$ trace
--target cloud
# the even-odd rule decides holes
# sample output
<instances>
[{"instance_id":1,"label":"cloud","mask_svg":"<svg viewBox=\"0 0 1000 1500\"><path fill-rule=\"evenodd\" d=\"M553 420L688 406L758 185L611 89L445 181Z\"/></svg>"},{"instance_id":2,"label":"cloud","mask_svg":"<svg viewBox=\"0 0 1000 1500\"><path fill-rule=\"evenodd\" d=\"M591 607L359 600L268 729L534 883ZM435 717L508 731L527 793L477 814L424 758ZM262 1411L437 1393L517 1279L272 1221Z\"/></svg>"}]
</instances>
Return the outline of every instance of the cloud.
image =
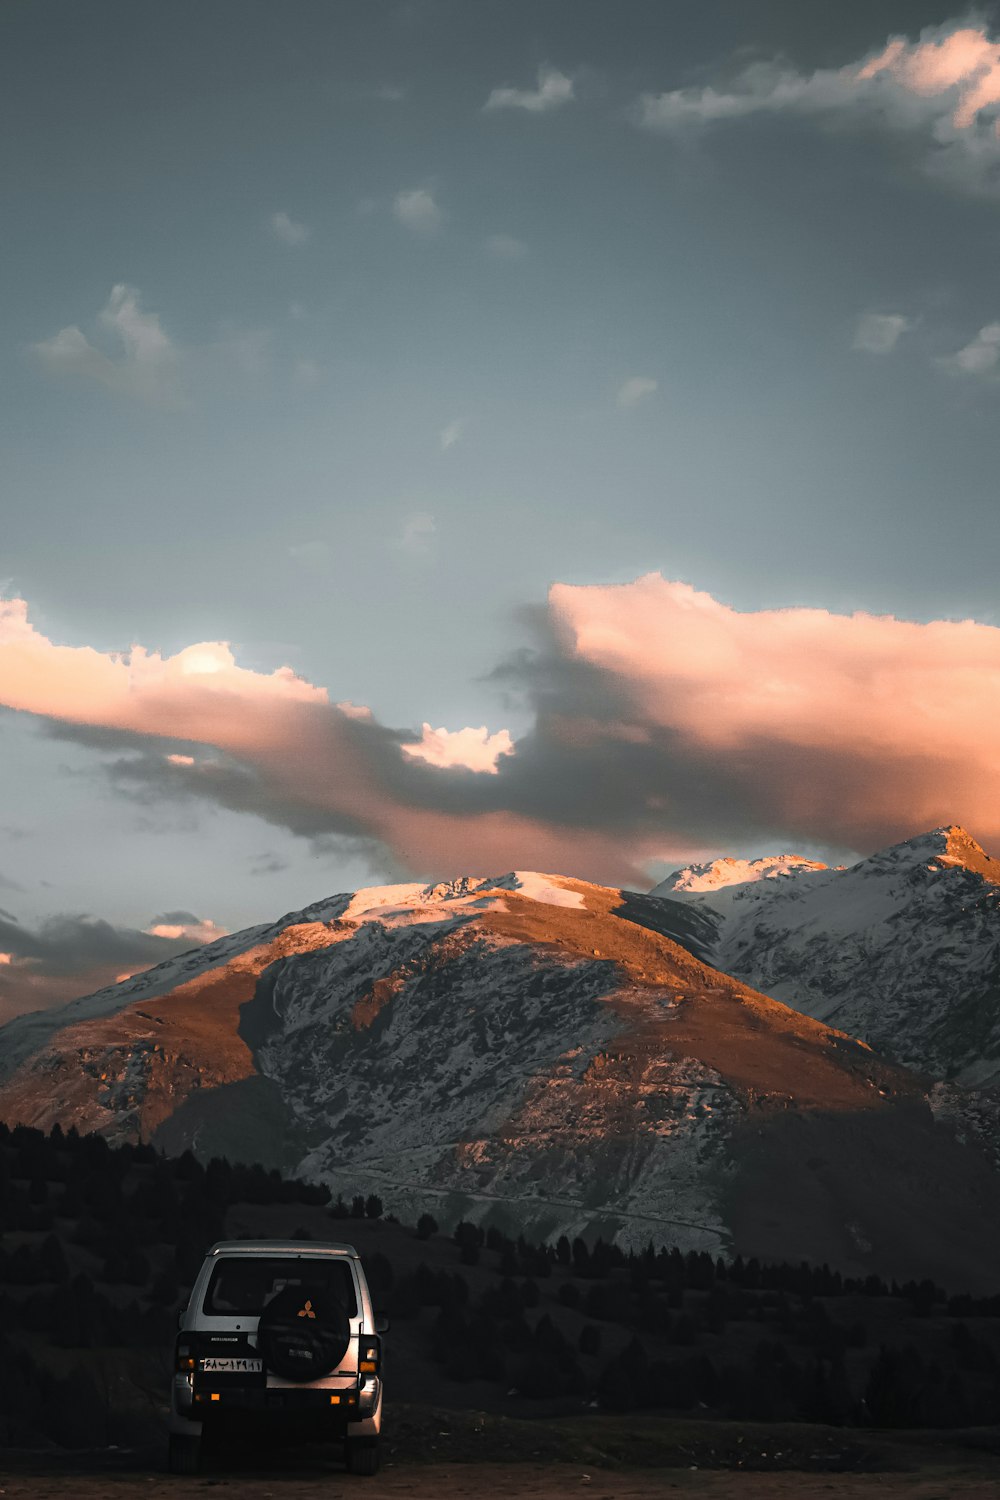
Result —
<instances>
[{"instance_id":1,"label":"cloud","mask_svg":"<svg viewBox=\"0 0 1000 1500\"><path fill-rule=\"evenodd\" d=\"M420 741L411 744L401 743L400 749L404 755L443 769L464 769L479 773L496 774L500 758L514 753L514 744L506 728L490 735L485 725L478 728L467 727L458 731L450 731L443 727L436 729L424 722Z\"/></svg>"},{"instance_id":2,"label":"cloud","mask_svg":"<svg viewBox=\"0 0 1000 1500\"><path fill-rule=\"evenodd\" d=\"M251 814L312 840L346 840L392 869L431 877L532 867L641 886L654 861L757 846L868 851L927 828L958 821L987 841L1000 839L1000 629L971 621L924 623L808 607L741 612L688 585L653 574L626 585L554 585L535 619L536 645L502 663L493 683L521 696L527 729L515 740L506 729L390 728L362 706L332 703L327 692L286 669L267 675L240 668L224 643L193 644L169 659L136 647L120 655L54 644L32 628L23 603L9 602L0 613L0 703L38 716L104 753L113 784L152 803L182 795ZM0 951L17 952L7 931L0 928Z\"/></svg>"},{"instance_id":3,"label":"cloud","mask_svg":"<svg viewBox=\"0 0 1000 1500\"><path fill-rule=\"evenodd\" d=\"M486 237L485 250L490 258L500 261L515 261L525 258L528 253L528 247L525 242L513 236L504 234L497 234Z\"/></svg>"},{"instance_id":4,"label":"cloud","mask_svg":"<svg viewBox=\"0 0 1000 1500\"><path fill-rule=\"evenodd\" d=\"M119 655L55 644L32 628L23 600L0 605L0 704L43 718L55 731L117 758L107 763L113 784L153 803L182 795L261 817L311 840L332 835L382 857L391 867L432 873L515 868L527 856L544 867L641 874L617 841L587 827L549 826L533 807L536 797L484 795L481 788L504 780L492 768L514 764L506 733L430 731L431 738L382 725L363 706L331 703L326 691L302 680L287 668L265 675L239 667L224 642L199 642L168 658L136 646ZM418 515L408 522L409 546L423 545L432 518ZM462 748L463 767L454 770L444 763L457 749ZM404 754L402 744L421 746L424 755ZM468 769L473 757L483 774Z\"/></svg>"},{"instance_id":5,"label":"cloud","mask_svg":"<svg viewBox=\"0 0 1000 1500\"><path fill-rule=\"evenodd\" d=\"M273 851L265 851L253 859L250 866L250 875L263 876L285 872L289 867L289 862Z\"/></svg>"},{"instance_id":6,"label":"cloud","mask_svg":"<svg viewBox=\"0 0 1000 1500\"><path fill-rule=\"evenodd\" d=\"M406 518L396 544L403 550L414 555L423 555L429 552L436 526L433 516L426 512L417 512Z\"/></svg>"},{"instance_id":7,"label":"cloud","mask_svg":"<svg viewBox=\"0 0 1000 1500\"><path fill-rule=\"evenodd\" d=\"M619 408L626 409L634 406L657 391L658 387L658 381L652 378L639 376L632 376L622 384L617 393L616 403Z\"/></svg>"},{"instance_id":8,"label":"cloud","mask_svg":"<svg viewBox=\"0 0 1000 1500\"><path fill-rule=\"evenodd\" d=\"M181 910L166 913L154 918L149 927L145 930L148 935L177 941L182 939L191 946L202 946L227 935L228 929L221 927L210 919L202 918L188 911Z\"/></svg>"},{"instance_id":9,"label":"cloud","mask_svg":"<svg viewBox=\"0 0 1000 1500\"><path fill-rule=\"evenodd\" d=\"M914 323L902 314L865 313L859 318L855 331L852 348L881 356L893 352L903 334L912 330Z\"/></svg>"},{"instance_id":10,"label":"cloud","mask_svg":"<svg viewBox=\"0 0 1000 1500\"><path fill-rule=\"evenodd\" d=\"M0 1023L24 1011L43 1009L86 994L208 942L225 933L212 922L187 912L170 914L156 919L146 931L115 926L104 920L87 914L57 914L32 929L0 915Z\"/></svg>"},{"instance_id":11,"label":"cloud","mask_svg":"<svg viewBox=\"0 0 1000 1500\"><path fill-rule=\"evenodd\" d=\"M881 49L844 67L802 73L780 59L757 61L736 71L724 84L641 95L633 113L637 124L666 134L720 124L734 125L760 114L794 113L824 118L842 117L913 136L922 142L927 165L978 191L994 184L1000 159L1000 45L982 24L949 23L925 29L916 42L902 36L891 37Z\"/></svg>"},{"instance_id":12,"label":"cloud","mask_svg":"<svg viewBox=\"0 0 1000 1500\"><path fill-rule=\"evenodd\" d=\"M167 659L136 645L126 652L112 653L55 645L35 631L28 619L24 600L0 600L0 701L7 706L69 722L143 734L160 734L159 724L169 721L172 738L184 738L183 723L190 722L192 741L213 743L211 733L205 733L213 718L224 719L231 708L242 703L326 703L326 692L303 681L286 667L268 676L238 667L226 642L207 642L193 645Z\"/></svg>"},{"instance_id":13,"label":"cloud","mask_svg":"<svg viewBox=\"0 0 1000 1500\"><path fill-rule=\"evenodd\" d=\"M918 830L956 820L1000 838L1000 814L993 810L1000 790L1000 763L995 750L1000 710L1000 629L970 621L918 623L862 614L840 616L818 608L739 612L688 586L651 575L629 586L602 588L554 587L549 610L564 658L597 669L622 728L652 748L663 770L660 785L678 829L707 834L728 824L731 838L758 829L865 850ZM607 723L594 732L607 740Z\"/></svg>"},{"instance_id":14,"label":"cloud","mask_svg":"<svg viewBox=\"0 0 1000 1500\"><path fill-rule=\"evenodd\" d=\"M512 108L522 109L531 113L543 113L561 107L574 99L574 87L571 78L556 69L541 67L538 71L538 83L535 89L521 90L510 87L493 88L484 106L485 111Z\"/></svg>"},{"instance_id":15,"label":"cloud","mask_svg":"<svg viewBox=\"0 0 1000 1500\"><path fill-rule=\"evenodd\" d=\"M1000 358L1000 323L984 325L968 344L955 353L940 360L939 365L955 374L984 376L991 374L995 369Z\"/></svg>"},{"instance_id":16,"label":"cloud","mask_svg":"<svg viewBox=\"0 0 1000 1500\"><path fill-rule=\"evenodd\" d=\"M398 221L414 233L430 237L438 233L443 225L443 215L433 196L428 190L420 188L398 192L393 201L393 212Z\"/></svg>"},{"instance_id":17,"label":"cloud","mask_svg":"<svg viewBox=\"0 0 1000 1500\"><path fill-rule=\"evenodd\" d=\"M272 214L268 221L269 228L274 236L287 246L296 247L305 244L310 237L310 231L304 223L294 220L286 211L277 211Z\"/></svg>"},{"instance_id":18,"label":"cloud","mask_svg":"<svg viewBox=\"0 0 1000 1500\"><path fill-rule=\"evenodd\" d=\"M445 426L439 434L441 451L447 451L459 442L462 436L463 424L460 420L455 420Z\"/></svg>"},{"instance_id":19,"label":"cloud","mask_svg":"<svg viewBox=\"0 0 1000 1500\"><path fill-rule=\"evenodd\" d=\"M46 372L56 376L76 376L94 380L112 390L141 400L150 405L176 406L180 400L177 350L162 328L157 314L142 312L140 305L140 292L122 283L115 285L96 321L116 350L111 356L91 343L77 325L63 328L50 338L29 346Z\"/></svg>"}]
</instances>

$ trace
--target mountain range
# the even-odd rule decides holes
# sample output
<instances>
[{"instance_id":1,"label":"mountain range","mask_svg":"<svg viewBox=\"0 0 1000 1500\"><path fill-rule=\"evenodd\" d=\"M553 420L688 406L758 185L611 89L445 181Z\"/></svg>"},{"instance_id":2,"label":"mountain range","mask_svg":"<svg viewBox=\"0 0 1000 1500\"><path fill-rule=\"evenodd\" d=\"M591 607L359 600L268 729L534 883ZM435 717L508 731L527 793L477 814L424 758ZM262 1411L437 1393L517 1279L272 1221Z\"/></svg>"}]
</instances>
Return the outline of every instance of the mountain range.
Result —
<instances>
[{"instance_id":1,"label":"mountain range","mask_svg":"<svg viewBox=\"0 0 1000 1500\"><path fill-rule=\"evenodd\" d=\"M989 856L963 828L949 825L884 850L850 867L834 869L792 855L749 862L722 860L677 871L655 888L653 895L690 904L711 928L699 927L698 954L711 964L803 1012L858 1037L903 1065L972 1087L1000 1083L1000 860Z\"/></svg>"},{"instance_id":2,"label":"mountain range","mask_svg":"<svg viewBox=\"0 0 1000 1500\"><path fill-rule=\"evenodd\" d=\"M992 1288L1000 1213L1000 1178L953 1098L982 1100L954 1080L988 1078L993 1026L954 993L986 995L997 887L993 862L959 829L928 834L842 872L790 857L679 870L649 896L531 872L348 892L223 939L59 1009L21 1016L0 1030L0 1117L215 1155L291 1168L345 1194L377 1192L389 1210L410 1218L429 1208L444 1224L465 1217L544 1235L564 1234L832 1263L847 1271L934 1278L960 1290Z\"/></svg>"}]
</instances>

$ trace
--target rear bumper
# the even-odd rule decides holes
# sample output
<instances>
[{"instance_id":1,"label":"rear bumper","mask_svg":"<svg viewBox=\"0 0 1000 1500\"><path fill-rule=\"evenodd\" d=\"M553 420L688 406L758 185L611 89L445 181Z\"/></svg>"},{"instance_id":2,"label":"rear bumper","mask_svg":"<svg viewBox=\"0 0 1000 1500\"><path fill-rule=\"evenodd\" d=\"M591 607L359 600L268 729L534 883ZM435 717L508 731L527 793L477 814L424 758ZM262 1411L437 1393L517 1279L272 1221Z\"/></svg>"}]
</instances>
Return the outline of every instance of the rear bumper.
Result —
<instances>
[{"instance_id":1,"label":"rear bumper","mask_svg":"<svg viewBox=\"0 0 1000 1500\"><path fill-rule=\"evenodd\" d=\"M212 1428L229 1426L302 1427L325 1437L348 1436L377 1437L381 1429L382 1383L378 1379L349 1387L307 1386L250 1387L235 1385L213 1388L178 1375L173 1384L169 1430L178 1435L199 1436L206 1424Z\"/></svg>"}]
</instances>

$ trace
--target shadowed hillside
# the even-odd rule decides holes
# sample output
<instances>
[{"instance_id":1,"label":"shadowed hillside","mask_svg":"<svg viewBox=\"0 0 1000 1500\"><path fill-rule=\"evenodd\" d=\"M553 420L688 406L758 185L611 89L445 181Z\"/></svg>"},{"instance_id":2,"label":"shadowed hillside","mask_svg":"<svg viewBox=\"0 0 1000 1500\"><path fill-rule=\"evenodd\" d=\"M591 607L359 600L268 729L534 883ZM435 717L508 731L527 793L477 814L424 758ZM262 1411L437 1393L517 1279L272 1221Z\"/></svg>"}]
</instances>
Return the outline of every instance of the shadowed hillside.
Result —
<instances>
[{"instance_id":1,"label":"shadowed hillside","mask_svg":"<svg viewBox=\"0 0 1000 1500\"><path fill-rule=\"evenodd\" d=\"M875 1056L867 1047L705 965L668 933L699 941L699 913L566 878L521 873L494 880L377 889L335 898L267 928L256 928L43 1018L27 1017L0 1031L0 1117L46 1128L57 1122L123 1142L149 1142L176 1154L193 1147L202 1156L254 1157L349 1194L360 1179L398 1216L413 1220L429 1205L443 1225L464 1219L535 1238L602 1238L633 1249L655 1240L709 1253L826 1260L850 1276L878 1272L984 1292L994 1284L993 1244L1000 1240L1000 1181L983 1155L932 1116L924 1080Z\"/></svg>"}]
</instances>

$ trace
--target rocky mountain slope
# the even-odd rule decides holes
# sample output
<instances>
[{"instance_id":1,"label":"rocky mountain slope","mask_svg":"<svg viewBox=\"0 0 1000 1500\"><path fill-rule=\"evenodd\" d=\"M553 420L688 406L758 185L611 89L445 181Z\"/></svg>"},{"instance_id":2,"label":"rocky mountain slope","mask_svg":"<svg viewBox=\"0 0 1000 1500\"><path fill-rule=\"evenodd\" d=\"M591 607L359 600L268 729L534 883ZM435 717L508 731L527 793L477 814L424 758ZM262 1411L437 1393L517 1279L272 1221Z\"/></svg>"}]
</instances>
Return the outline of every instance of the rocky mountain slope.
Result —
<instances>
[{"instance_id":1,"label":"rocky mountain slope","mask_svg":"<svg viewBox=\"0 0 1000 1500\"><path fill-rule=\"evenodd\" d=\"M520 873L495 879L380 888L345 894L219 942L55 1012L22 1017L0 1030L0 1118L102 1132L109 1137L289 1166L348 1194L372 1191L407 1218L429 1206L443 1224L463 1216L546 1234L578 1234L833 1263L850 1270L935 1278L955 1288L993 1284L993 1246L1000 1231L1000 1182L978 1151L933 1119L921 1081L849 1038L715 971L693 955L717 938L718 920L696 907L547 876Z\"/></svg>"},{"instance_id":2,"label":"rocky mountain slope","mask_svg":"<svg viewBox=\"0 0 1000 1500\"><path fill-rule=\"evenodd\" d=\"M698 953L713 965L809 1015L867 1041L874 1048L908 1066L969 1086L1000 1085L1000 860L989 857L964 829L949 825L880 852L847 869L832 869L790 855L748 863L728 860L679 871L655 888L653 895L689 905L713 927L712 937L700 930Z\"/></svg>"}]
</instances>

